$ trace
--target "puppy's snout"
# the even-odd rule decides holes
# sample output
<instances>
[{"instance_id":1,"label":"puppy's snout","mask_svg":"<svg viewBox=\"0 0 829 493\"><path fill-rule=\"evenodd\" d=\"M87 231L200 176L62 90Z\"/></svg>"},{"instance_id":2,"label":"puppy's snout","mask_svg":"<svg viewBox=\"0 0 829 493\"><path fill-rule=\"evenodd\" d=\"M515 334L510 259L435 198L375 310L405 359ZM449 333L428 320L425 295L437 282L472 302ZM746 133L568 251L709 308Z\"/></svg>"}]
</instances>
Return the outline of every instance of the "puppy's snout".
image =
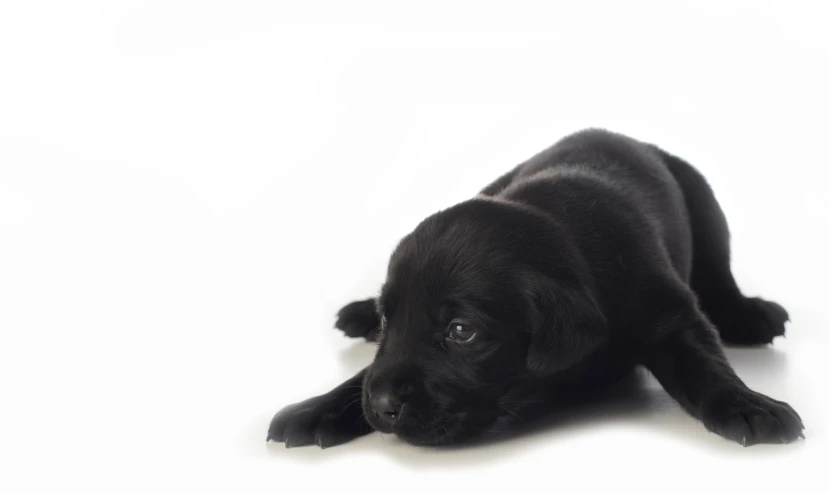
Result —
<instances>
[{"instance_id":1,"label":"puppy's snout","mask_svg":"<svg viewBox=\"0 0 829 493\"><path fill-rule=\"evenodd\" d=\"M388 391L373 392L370 398L370 404L376 418L389 425L392 425L399 420L404 408L403 403Z\"/></svg>"}]
</instances>

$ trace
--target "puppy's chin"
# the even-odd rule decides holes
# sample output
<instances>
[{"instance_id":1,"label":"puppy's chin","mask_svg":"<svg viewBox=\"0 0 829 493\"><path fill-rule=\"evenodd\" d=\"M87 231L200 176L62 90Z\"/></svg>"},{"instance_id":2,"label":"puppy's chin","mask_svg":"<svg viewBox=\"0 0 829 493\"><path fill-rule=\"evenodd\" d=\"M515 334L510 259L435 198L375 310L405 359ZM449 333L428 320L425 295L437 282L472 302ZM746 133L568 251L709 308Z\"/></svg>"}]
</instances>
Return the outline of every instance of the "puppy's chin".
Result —
<instances>
[{"instance_id":1,"label":"puppy's chin","mask_svg":"<svg viewBox=\"0 0 829 493\"><path fill-rule=\"evenodd\" d=\"M421 446L437 446L459 444L473 439L485 433L495 420L497 416L485 417L473 417L468 413L447 414L430 420L418 419L402 420L394 424L390 425L375 418L369 413L365 414L367 421L376 431L387 434L393 434L409 444Z\"/></svg>"},{"instance_id":2,"label":"puppy's chin","mask_svg":"<svg viewBox=\"0 0 829 493\"><path fill-rule=\"evenodd\" d=\"M469 437L475 434L464 428L447 424L446 421L442 421L429 424L421 423L402 423L389 427L380 425L374 429L382 433L394 434L400 439L412 445L425 446L436 446L454 444L460 442Z\"/></svg>"}]
</instances>

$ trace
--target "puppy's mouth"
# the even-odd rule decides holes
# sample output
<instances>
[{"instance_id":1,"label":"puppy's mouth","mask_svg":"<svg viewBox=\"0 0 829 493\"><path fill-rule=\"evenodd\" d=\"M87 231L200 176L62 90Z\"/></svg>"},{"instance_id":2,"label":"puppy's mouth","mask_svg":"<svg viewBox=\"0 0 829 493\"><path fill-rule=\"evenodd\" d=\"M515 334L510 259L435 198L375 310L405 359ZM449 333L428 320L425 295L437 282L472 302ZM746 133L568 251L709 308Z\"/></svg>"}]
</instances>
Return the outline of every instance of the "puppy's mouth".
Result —
<instances>
[{"instance_id":1,"label":"puppy's mouth","mask_svg":"<svg viewBox=\"0 0 829 493\"><path fill-rule=\"evenodd\" d=\"M364 399L363 406L364 414L370 426L380 433L393 434L402 440L413 445L428 446L436 446L456 444L480 435L488 429L488 425L495 421L495 417L490 418L474 417L468 412L441 412L425 414L411 406L403 406L398 415L393 417L382 415L369 407Z\"/></svg>"},{"instance_id":2,"label":"puppy's mouth","mask_svg":"<svg viewBox=\"0 0 829 493\"><path fill-rule=\"evenodd\" d=\"M415 445L444 445L457 442L459 438L464 435L463 429L460 425L462 420L459 416L448 415L427 422L421 421L416 422L412 420L398 422L391 424L384 422L373 417L368 419L370 425L378 432L395 435L406 442Z\"/></svg>"}]
</instances>

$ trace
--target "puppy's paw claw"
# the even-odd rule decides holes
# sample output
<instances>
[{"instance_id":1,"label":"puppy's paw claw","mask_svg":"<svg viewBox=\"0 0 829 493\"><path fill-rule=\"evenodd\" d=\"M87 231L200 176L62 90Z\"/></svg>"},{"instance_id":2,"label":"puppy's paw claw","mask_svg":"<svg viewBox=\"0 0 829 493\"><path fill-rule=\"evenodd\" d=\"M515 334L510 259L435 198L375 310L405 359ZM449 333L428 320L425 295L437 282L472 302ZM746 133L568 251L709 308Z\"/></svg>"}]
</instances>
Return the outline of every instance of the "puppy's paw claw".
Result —
<instances>
[{"instance_id":1,"label":"puppy's paw claw","mask_svg":"<svg viewBox=\"0 0 829 493\"><path fill-rule=\"evenodd\" d=\"M721 336L724 342L741 345L753 345L772 344L776 337L785 337L785 325L790 319L787 311L780 305L774 302L755 297L743 299L727 309L722 309L714 313Z\"/></svg>"},{"instance_id":2,"label":"puppy's paw claw","mask_svg":"<svg viewBox=\"0 0 829 493\"><path fill-rule=\"evenodd\" d=\"M379 333L380 320L376 310L374 298L365 300L352 302L339 310L335 324L336 328L344 332L347 336L352 338L363 337L370 341L376 340Z\"/></svg>"},{"instance_id":3,"label":"puppy's paw claw","mask_svg":"<svg viewBox=\"0 0 829 493\"><path fill-rule=\"evenodd\" d=\"M762 443L788 443L805 437L802 431L804 427L798 414L787 404L749 390L738 390L722 394L711 401L707 407L703 419L706 428L715 433L746 446Z\"/></svg>"},{"instance_id":4,"label":"puppy's paw claw","mask_svg":"<svg viewBox=\"0 0 829 493\"><path fill-rule=\"evenodd\" d=\"M315 444L321 448L325 448L344 443L371 432L371 428L362 416L362 411L358 401L344 404L338 400L326 399L322 396L286 407L274 416L268 431L268 441L283 442L286 448L291 448Z\"/></svg>"}]
</instances>

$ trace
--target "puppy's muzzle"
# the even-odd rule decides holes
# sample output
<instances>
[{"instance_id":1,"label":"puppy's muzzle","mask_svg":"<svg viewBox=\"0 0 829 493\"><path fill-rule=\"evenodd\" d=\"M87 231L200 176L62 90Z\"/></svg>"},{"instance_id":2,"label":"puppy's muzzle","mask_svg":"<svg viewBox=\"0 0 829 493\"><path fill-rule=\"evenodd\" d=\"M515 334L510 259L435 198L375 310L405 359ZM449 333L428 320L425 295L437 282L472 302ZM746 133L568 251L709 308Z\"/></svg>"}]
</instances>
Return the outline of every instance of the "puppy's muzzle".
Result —
<instances>
[{"instance_id":1,"label":"puppy's muzzle","mask_svg":"<svg viewBox=\"0 0 829 493\"><path fill-rule=\"evenodd\" d=\"M369 399L370 407L375 419L387 427L392 428L400 419L405 410L405 404L391 392L386 390L380 390L372 393Z\"/></svg>"}]
</instances>

